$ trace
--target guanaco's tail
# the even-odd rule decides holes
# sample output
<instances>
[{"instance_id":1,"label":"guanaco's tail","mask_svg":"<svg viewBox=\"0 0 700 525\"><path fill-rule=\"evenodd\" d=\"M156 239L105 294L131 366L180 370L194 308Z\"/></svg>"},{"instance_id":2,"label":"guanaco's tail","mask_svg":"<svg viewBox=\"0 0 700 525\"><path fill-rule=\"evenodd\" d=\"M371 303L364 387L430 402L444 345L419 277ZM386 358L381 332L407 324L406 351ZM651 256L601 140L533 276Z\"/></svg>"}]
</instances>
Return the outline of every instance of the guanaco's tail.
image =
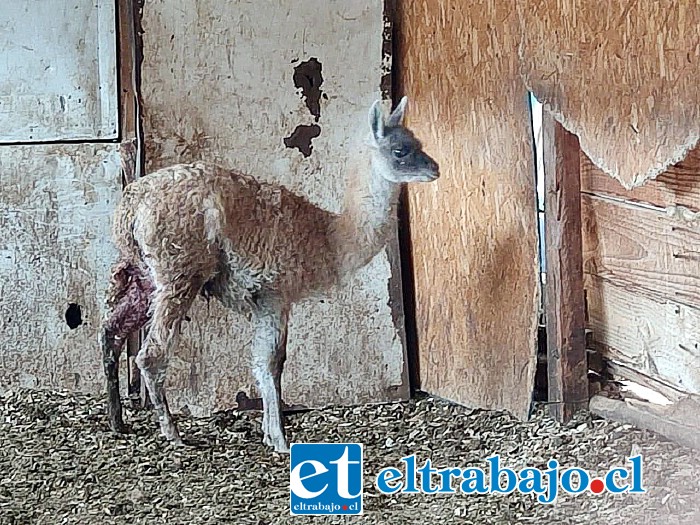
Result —
<instances>
[{"instance_id":1,"label":"guanaco's tail","mask_svg":"<svg viewBox=\"0 0 700 525\"><path fill-rule=\"evenodd\" d=\"M134 184L127 186L113 216L112 231L113 240L120 254L120 259L126 262L137 265L141 262L140 251L133 232L135 217L138 207L138 193L132 191Z\"/></svg>"},{"instance_id":2,"label":"guanaco's tail","mask_svg":"<svg viewBox=\"0 0 700 525\"><path fill-rule=\"evenodd\" d=\"M119 253L119 258L112 267L106 300L108 306L112 308L116 306L129 288L131 281L136 274L140 274L143 264L139 247L133 232L135 217L139 205L138 192L134 192L134 184L127 186L114 212L112 223L112 236Z\"/></svg>"}]
</instances>

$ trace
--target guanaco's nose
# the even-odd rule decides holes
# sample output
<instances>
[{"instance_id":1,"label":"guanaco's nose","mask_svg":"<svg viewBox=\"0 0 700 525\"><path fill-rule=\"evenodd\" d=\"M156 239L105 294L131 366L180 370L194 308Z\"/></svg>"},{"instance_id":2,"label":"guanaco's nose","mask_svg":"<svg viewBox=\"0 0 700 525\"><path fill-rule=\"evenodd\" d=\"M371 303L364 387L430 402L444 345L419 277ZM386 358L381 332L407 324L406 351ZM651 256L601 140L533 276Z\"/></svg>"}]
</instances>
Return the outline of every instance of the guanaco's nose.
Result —
<instances>
[{"instance_id":1,"label":"guanaco's nose","mask_svg":"<svg viewBox=\"0 0 700 525\"><path fill-rule=\"evenodd\" d=\"M431 173L431 180L437 179L440 175L439 170L439 166L436 161L434 161L431 157L426 154L422 154L424 155L424 161L426 165L426 170Z\"/></svg>"}]
</instances>

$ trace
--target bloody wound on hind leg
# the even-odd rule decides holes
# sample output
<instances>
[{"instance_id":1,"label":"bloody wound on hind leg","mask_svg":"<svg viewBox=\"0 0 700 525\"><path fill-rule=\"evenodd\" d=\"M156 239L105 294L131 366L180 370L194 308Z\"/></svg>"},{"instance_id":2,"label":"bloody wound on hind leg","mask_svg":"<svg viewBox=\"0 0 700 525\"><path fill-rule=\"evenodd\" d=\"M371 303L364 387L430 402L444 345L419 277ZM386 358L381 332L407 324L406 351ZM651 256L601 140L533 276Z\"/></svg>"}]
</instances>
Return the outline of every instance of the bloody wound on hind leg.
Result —
<instances>
[{"instance_id":1,"label":"bloody wound on hind leg","mask_svg":"<svg viewBox=\"0 0 700 525\"><path fill-rule=\"evenodd\" d=\"M148 322L151 297L154 289L153 283L146 272L131 264L120 262L114 268L108 294L109 315L101 330L101 341L104 369L107 381L107 411L110 427L116 432L125 432L125 427L122 416L122 409L119 390L118 365L121 351L127 338L134 332L140 329Z\"/></svg>"}]
</instances>

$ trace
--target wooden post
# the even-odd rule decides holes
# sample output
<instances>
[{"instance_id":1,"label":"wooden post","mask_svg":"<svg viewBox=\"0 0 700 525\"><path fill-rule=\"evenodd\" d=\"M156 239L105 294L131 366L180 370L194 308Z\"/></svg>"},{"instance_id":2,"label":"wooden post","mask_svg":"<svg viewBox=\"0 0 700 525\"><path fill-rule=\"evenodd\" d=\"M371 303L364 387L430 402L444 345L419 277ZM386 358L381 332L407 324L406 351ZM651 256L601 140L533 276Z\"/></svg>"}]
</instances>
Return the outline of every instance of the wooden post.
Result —
<instances>
[{"instance_id":1,"label":"wooden post","mask_svg":"<svg viewBox=\"0 0 700 525\"><path fill-rule=\"evenodd\" d=\"M545 181L545 237L546 283L545 287L548 371L548 394L551 416L562 422L568 421L578 409L588 407L587 363L585 345L585 305L583 283L580 177L580 150L577 137L567 131L545 110L542 117Z\"/></svg>"},{"instance_id":2,"label":"wooden post","mask_svg":"<svg viewBox=\"0 0 700 525\"><path fill-rule=\"evenodd\" d=\"M120 149L122 165L123 185L130 183L143 173L145 161L142 143L142 125L139 104L139 88L141 49L142 42L139 35L140 21L140 8L143 3L139 0L118 0L117 5L119 57L120 127L121 144ZM140 371L134 361L142 343L142 333L135 333L130 336L126 343L126 353L128 394L134 406L144 406L150 401L140 380Z\"/></svg>"}]
</instances>

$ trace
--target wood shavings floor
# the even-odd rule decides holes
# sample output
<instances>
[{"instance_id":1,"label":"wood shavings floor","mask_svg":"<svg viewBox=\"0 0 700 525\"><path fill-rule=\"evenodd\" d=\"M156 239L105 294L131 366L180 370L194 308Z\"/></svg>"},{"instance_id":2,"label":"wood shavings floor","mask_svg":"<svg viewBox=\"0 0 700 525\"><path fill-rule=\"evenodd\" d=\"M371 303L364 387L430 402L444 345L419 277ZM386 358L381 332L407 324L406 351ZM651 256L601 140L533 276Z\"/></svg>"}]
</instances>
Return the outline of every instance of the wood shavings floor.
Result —
<instances>
[{"instance_id":1,"label":"wood shavings floor","mask_svg":"<svg viewBox=\"0 0 700 525\"><path fill-rule=\"evenodd\" d=\"M213 524L226 523L264 525L316 523L407 524L457 523L476 524L555 523L656 524L700 524L700 455L630 427L581 415L564 427L538 412L530 422L522 423L502 413L474 411L429 398L405 403L314 411L289 417L288 425L293 441L359 441L365 444L365 515L349 518L298 517L289 515L288 457L271 453L261 444L260 413L227 413L201 420L180 417L180 430L195 446L174 449L161 441L149 411L126 412L134 433L120 438L108 432L103 414L103 399L82 395L19 391L0 395L0 524ZM585 494L561 497L555 505L543 505L524 495L407 495L379 496L373 485L376 473L383 467L400 465L400 457L415 452L421 462L431 457L434 466L484 466L484 458L498 452L506 465L517 469L527 465L543 468L547 460L555 456L564 465L579 466L599 474L636 453L643 454L646 495L622 496Z\"/></svg>"}]
</instances>

